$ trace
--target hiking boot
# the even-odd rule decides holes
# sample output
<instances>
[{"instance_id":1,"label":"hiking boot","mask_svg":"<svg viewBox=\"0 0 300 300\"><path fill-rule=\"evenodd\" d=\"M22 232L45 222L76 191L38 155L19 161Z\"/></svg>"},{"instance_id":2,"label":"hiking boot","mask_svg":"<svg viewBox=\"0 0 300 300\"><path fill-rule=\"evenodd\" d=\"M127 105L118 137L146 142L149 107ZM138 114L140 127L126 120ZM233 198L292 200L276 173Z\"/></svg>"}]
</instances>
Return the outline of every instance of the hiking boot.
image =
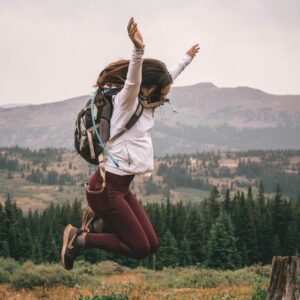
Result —
<instances>
[{"instance_id":1,"label":"hiking boot","mask_svg":"<svg viewBox=\"0 0 300 300\"><path fill-rule=\"evenodd\" d=\"M76 242L78 236L84 232L84 231L69 224L65 228L63 236L63 244L61 252L61 262L64 268L68 270L72 269L73 267L73 263L75 259L78 255L82 254L82 248L79 247Z\"/></svg>"},{"instance_id":2,"label":"hiking boot","mask_svg":"<svg viewBox=\"0 0 300 300\"><path fill-rule=\"evenodd\" d=\"M95 214L90 207L86 207L83 212L82 217L82 223L81 230L86 231L92 233L98 233L102 232L104 223L102 219L99 217L95 215Z\"/></svg>"}]
</instances>

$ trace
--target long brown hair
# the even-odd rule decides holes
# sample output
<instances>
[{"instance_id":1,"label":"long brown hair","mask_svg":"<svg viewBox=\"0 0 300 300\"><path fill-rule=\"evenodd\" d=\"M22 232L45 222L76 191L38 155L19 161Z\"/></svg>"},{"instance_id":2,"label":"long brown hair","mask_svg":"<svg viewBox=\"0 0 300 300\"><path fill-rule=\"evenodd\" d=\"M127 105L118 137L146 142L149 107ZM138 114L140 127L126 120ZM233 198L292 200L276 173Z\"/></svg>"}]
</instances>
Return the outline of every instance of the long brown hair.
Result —
<instances>
[{"instance_id":1,"label":"long brown hair","mask_svg":"<svg viewBox=\"0 0 300 300\"><path fill-rule=\"evenodd\" d=\"M156 87L152 94L158 94L166 86L172 83L172 79L167 69L165 64L161 61L156 59L147 58L143 60L142 67L142 78L141 87L148 88L154 86ZM105 85L118 87L122 88L125 82L130 60L119 60L112 63L102 70L97 80L96 87L103 88Z\"/></svg>"}]
</instances>

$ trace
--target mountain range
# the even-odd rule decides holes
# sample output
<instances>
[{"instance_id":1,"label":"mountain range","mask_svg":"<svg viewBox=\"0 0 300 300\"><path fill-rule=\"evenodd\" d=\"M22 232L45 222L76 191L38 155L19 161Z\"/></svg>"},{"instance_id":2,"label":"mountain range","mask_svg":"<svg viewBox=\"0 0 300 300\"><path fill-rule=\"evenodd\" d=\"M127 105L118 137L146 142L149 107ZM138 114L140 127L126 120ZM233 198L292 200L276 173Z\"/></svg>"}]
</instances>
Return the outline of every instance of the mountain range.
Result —
<instances>
[{"instance_id":1,"label":"mountain range","mask_svg":"<svg viewBox=\"0 0 300 300\"><path fill-rule=\"evenodd\" d=\"M174 87L168 95L171 105L166 104L155 111L156 124L153 133L153 142L156 155L161 155L175 153L187 153L206 150L235 150L258 149L300 149L300 95L275 95L266 93L260 90L248 87L223 88L206 82L190 86ZM82 96L62 101L36 105L26 105L9 108L5 107L0 107L0 146L12 146L16 145L33 149L48 147L64 147L73 149L73 136L75 121L77 114L87 101L90 96Z\"/></svg>"}]
</instances>

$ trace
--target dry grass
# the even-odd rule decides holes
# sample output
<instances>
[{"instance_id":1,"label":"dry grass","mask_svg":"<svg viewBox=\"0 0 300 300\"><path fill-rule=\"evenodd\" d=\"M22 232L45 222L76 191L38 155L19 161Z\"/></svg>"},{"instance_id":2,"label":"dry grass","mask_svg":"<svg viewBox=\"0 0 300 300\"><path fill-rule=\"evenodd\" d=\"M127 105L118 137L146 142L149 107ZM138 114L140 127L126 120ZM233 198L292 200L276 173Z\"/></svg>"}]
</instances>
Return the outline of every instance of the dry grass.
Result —
<instances>
[{"instance_id":1,"label":"dry grass","mask_svg":"<svg viewBox=\"0 0 300 300\"><path fill-rule=\"evenodd\" d=\"M44 288L40 287L31 289L33 290L24 289L16 291L7 285L0 285L0 300L31 300L50 299L54 299L71 300L78 299L79 294L86 296L92 296L93 292L86 288L71 288L63 286L57 286L54 288Z\"/></svg>"},{"instance_id":2,"label":"dry grass","mask_svg":"<svg viewBox=\"0 0 300 300\"><path fill-rule=\"evenodd\" d=\"M2 260L2 268L13 273L11 285L7 283L0 285L0 300L21 299L29 300L42 299L77 299L88 296L90 300L95 296L100 300L102 296L110 296L114 294L126 296L131 300L143 299L156 300L161 299L188 300L192 299L211 300L229 300L234 299L243 300L250 299L257 287L262 287L265 291L271 266L253 266L233 271L225 271L200 268L195 266L171 268L164 268L161 272L140 267L132 269L120 265L112 261L103 261L92 265L82 261L76 262L74 270L67 272L58 264L36 265L29 262L20 265L12 260ZM48 275L40 282L34 281L37 274L45 274L45 271ZM16 289L11 287L16 285Z\"/></svg>"},{"instance_id":3,"label":"dry grass","mask_svg":"<svg viewBox=\"0 0 300 300\"><path fill-rule=\"evenodd\" d=\"M296 157L291 157L290 160L290 164L292 165L296 165L300 163L300 156L294 156Z\"/></svg>"},{"instance_id":4,"label":"dry grass","mask_svg":"<svg viewBox=\"0 0 300 300\"><path fill-rule=\"evenodd\" d=\"M16 202L17 206L22 208L23 211L36 210L42 210L46 208L47 208L48 204L38 201L38 198L34 197L35 198L29 197L14 197L14 201ZM50 205L50 201L52 200L48 200ZM34 201L35 200L37 201Z\"/></svg>"},{"instance_id":5,"label":"dry grass","mask_svg":"<svg viewBox=\"0 0 300 300\"><path fill-rule=\"evenodd\" d=\"M112 275L105 275L101 276L102 282L108 283L111 284L119 284L119 283L123 284L127 284L131 282L137 284L141 283L142 279L141 278L141 274L116 274Z\"/></svg>"},{"instance_id":6,"label":"dry grass","mask_svg":"<svg viewBox=\"0 0 300 300\"><path fill-rule=\"evenodd\" d=\"M231 299L244 300L248 300L251 294L251 288L247 286L231 287L220 286L215 288L189 288L171 289L152 294L152 296L156 298L152 299L162 299L160 298L170 299L171 298L175 300L188 299L210 300L215 299Z\"/></svg>"},{"instance_id":7,"label":"dry grass","mask_svg":"<svg viewBox=\"0 0 300 300\"><path fill-rule=\"evenodd\" d=\"M111 295L112 292L127 295L129 300L137 300L141 299L154 300L168 299L181 300L185 299L188 300L192 299L197 300L227 299L246 300L250 299L252 289L248 286L231 287L221 286L214 288L188 288L166 289L159 289L153 292L146 283L136 283L134 288L132 288L127 294L128 288L120 288L120 284L118 281L119 275L110 275L109 281L114 283L114 285L101 284L99 288L94 289L77 286L73 288L62 286L58 286L51 288L34 288L31 290L24 289L16 291L8 285L0 285L0 300L27 300L50 299L60 299L69 300L78 299L80 295L85 297L88 296L91 298L94 296L106 296ZM123 281L126 278L122 278Z\"/></svg>"},{"instance_id":8,"label":"dry grass","mask_svg":"<svg viewBox=\"0 0 300 300\"><path fill-rule=\"evenodd\" d=\"M54 188L53 186L41 185L27 185L25 186L21 186L20 185L19 190L24 190L24 191L28 190L39 191L49 190L53 190Z\"/></svg>"}]
</instances>

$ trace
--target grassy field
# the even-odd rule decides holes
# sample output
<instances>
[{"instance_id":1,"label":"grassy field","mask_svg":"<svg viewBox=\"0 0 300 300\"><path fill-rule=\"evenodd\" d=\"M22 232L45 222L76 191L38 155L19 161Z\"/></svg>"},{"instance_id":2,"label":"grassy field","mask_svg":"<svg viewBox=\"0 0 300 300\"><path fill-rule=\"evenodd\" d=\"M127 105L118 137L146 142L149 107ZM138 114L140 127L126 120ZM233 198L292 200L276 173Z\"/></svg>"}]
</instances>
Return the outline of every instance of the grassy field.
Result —
<instances>
[{"instance_id":1,"label":"grassy field","mask_svg":"<svg viewBox=\"0 0 300 300\"><path fill-rule=\"evenodd\" d=\"M62 203L68 201L72 202L75 198L80 199L84 199L85 195L85 190L78 185L70 186L63 186L62 189L57 185L46 185L38 184L26 181L24 179L18 178L9 179L3 176L0 176L0 202L4 203L3 202L6 198L7 194L9 193L16 203L22 210L27 211L31 208L32 209L44 209L52 203L57 204Z\"/></svg>"},{"instance_id":2,"label":"grassy field","mask_svg":"<svg viewBox=\"0 0 300 300\"><path fill-rule=\"evenodd\" d=\"M95 171L97 167L89 165L76 153L68 150L55 150L49 158L49 156L42 158L33 151L30 156L23 156L12 150L2 150L4 157L18 161L20 168L16 171L9 171L6 169L0 169L0 202L3 203L9 193L20 208L27 212L30 209L44 209L51 203L62 203L68 201L72 202L75 198L81 200L85 206L85 190L78 184L84 181ZM187 174L191 174L193 179L207 180L210 186L217 186L219 190L223 195L226 187L230 187L232 198L237 190L246 194L248 186L251 185L253 194L257 194L256 178L248 178L245 176L239 176L231 170L232 176L228 174L224 177L220 177L216 175L221 169L221 165L236 164L238 160L245 161L250 160L257 163L262 163L261 158L254 155L250 156L239 154L241 157L237 158L238 154L222 152L216 163L211 155L206 159L194 157L189 157L189 164L186 164ZM176 158L172 158L162 158L154 160L154 171L152 177L153 182L160 187L160 190L146 190L145 184L146 178L142 176L136 176L131 187L133 191L144 204L151 202L156 202L160 203L166 199L166 190L170 189L164 181L163 176L158 176L157 171L161 163L168 164L176 162ZM177 187L170 190L170 199L173 204L181 200L186 203L189 202L199 202L209 195L209 191L203 191L199 189L187 187L180 187L180 182L176 182ZM65 185L53 185L39 184L29 181L32 170L39 171L42 178L47 176L49 172L54 171L60 176L66 174L74 180L65 183ZM281 170L282 172L296 170L300 162L300 157L295 154L291 154L285 158L286 162L283 164L282 159L282 155L277 154L273 163L275 170ZM272 192L268 191L264 196L272 196ZM284 177L286 182L289 177ZM40 182L46 183L46 180Z\"/></svg>"},{"instance_id":3,"label":"grassy field","mask_svg":"<svg viewBox=\"0 0 300 300\"><path fill-rule=\"evenodd\" d=\"M174 190L171 191L171 200L172 198L174 202L181 201L184 203L187 202L197 203L198 202L204 200L205 196L206 198L209 196L209 192L198 189L186 187L179 187Z\"/></svg>"},{"instance_id":4,"label":"grassy field","mask_svg":"<svg viewBox=\"0 0 300 300\"><path fill-rule=\"evenodd\" d=\"M27 262L22 265L10 259L0 259L0 299L22 299L26 300L43 299L80 299L85 300L116 299L186 299L217 300L240 299L262 299L267 288L270 266L253 266L234 271L228 271L205 269L200 266L165 268L161 271L156 271L143 268L130 269L111 261L104 261L94 265L81 261L76 262L75 267L72 271L65 271L59 264L37 265Z\"/></svg>"},{"instance_id":5,"label":"grassy field","mask_svg":"<svg viewBox=\"0 0 300 300\"><path fill-rule=\"evenodd\" d=\"M15 175L12 179L7 178L6 173L8 172L2 172L0 175L0 202L4 202L8 193L9 193L16 203L22 210L27 211L30 209L44 209L51 203L57 204L62 203L67 201L71 202L76 198L82 201L83 205L86 203L85 196L85 189L77 184L78 185L67 185L63 186L53 185L47 185L39 184L27 181L19 175ZM190 202L199 202L209 195L209 191L203 191L198 189L185 187L179 187L170 191L170 199L173 204L181 200L185 203ZM134 180L134 191L142 202L144 204L151 202L156 202L161 203L165 197L161 194L157 194L145 195L143 190L141 188L144 179L140 176L137 176ZM160 180L160 177L156 176L156 180Z\"/></svg>"}]
</instances>

